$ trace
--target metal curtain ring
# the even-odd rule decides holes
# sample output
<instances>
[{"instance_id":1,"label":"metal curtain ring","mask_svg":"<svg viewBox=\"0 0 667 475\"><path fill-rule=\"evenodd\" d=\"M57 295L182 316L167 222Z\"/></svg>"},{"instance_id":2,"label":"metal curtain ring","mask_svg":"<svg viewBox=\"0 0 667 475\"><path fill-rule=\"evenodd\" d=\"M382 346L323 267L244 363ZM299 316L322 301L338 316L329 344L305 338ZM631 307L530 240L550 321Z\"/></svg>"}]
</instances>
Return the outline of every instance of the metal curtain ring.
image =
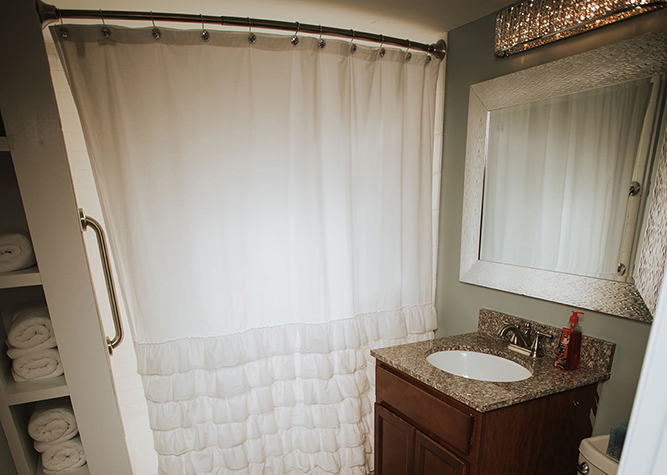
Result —
<instances>
[{"instance_id":1,"label":"metal curtain ring","mask_svg":"<svg viewBox=\"0 0 667 475\"><path fill-rule=\"evenodd\" d=\"M256 41L256 35L252 33L252 26L250 17L247 18L249 29L248 41L250 44L254 44Z\"/></svg>"},{"instance_id":2,"label":"metal curtain ring","mask_svg":"<svg viewBox=\"0 0 667 475\"><path fill-rule=\"evenodd\" d=\"M206 42L210 40L210 36L209 32L205 29L204 19L203 18L203 14L200 14L201 21L202 25L202 31L200 35L201 39Z\"/></svg>"},{"instance_id":3,"label":"metal curtain ring","mask_svg":"<svg viewBox=\"0 0 667 475\"><path fill-rule=\"evenodd\" d=\"M318 46L322 49L326 46L326 42L322 37L322 27L323 26L319 25L320 34L319 37Z\"/></svg>"},{"instance_id":4,"label":"metal curtain ring","mask_svg":"<svg viewBox=\"0 0 667 475\"><path fill-rule=\"evenodd\" d=\"M151 33L155 40L159 40L161 37L161 33L159 29L156 26L154 20L153 13L151 10L150 14L151 16L151 20L153 27L152 31Z\"/></svg>"},{"instance_id":5,"label":"metal curtain ring","mask_svg":"<svg viewBox=\"0 0 667 475\"><path fill-rule=\"evenodd\" d=\"M291 40L290 40L293 45L296 46L299 44L299 40L298 35L297 37L300 27L300 23L298 22L296 22L296 31L294 35Z\"/></svg>"}]
</instances>

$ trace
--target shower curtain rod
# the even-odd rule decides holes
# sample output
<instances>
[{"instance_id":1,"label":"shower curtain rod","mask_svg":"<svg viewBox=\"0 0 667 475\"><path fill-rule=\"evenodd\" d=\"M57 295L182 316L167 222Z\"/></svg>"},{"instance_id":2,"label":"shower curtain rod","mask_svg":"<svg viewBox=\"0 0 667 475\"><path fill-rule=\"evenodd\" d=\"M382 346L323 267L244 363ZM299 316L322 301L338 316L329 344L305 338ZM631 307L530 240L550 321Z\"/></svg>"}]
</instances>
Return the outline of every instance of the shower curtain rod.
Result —
<instances>
[{"instance_id":1,"label":"shower curtain rod","mask_svg":"<svg viewBox=\"0 0 667 475\"><path fill-rule=\"evenodd\" d=\"M384 44L388 44L426 52L431 54L442 60L446 53L446 43L442 39L433 44L426 44L398 38L385 36L378 34L325 26L263 19L192 14L155 12L104 10L59 9L53 5L47 4L40 0L36 0L37 9L42 24L51 21L56 21L64 19L95 19L136 20L189 23L199 23L224 26L225 25L299 32L364 40Z\"/></svg>"}]
</instances>

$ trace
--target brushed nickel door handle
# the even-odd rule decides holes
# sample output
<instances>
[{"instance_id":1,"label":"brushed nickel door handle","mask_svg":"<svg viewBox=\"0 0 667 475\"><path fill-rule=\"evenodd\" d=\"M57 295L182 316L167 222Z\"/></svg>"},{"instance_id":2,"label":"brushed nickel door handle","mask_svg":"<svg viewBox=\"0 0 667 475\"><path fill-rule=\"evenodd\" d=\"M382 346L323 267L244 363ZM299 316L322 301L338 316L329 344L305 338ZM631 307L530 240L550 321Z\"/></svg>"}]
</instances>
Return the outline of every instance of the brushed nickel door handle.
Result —
<instances>
[{"instance_id":1,"label":"brushed nickel door handle","mask_svg":"<svg viewBox=\"0 0 667 475\"><path fill-rule=\"evenodd\" d=\"M109 354L112 355L114 349L118 347L123 340L124 335L122 322L120 316L118 302L113 279L105 233L99 222L92 218L85 215L84 211L80 207L79 211L80 223L84 232L90 226L95 233L97 240L109 300L115 331L115 335L113 339L106 337Z\"/></svg>"}]
</instances>

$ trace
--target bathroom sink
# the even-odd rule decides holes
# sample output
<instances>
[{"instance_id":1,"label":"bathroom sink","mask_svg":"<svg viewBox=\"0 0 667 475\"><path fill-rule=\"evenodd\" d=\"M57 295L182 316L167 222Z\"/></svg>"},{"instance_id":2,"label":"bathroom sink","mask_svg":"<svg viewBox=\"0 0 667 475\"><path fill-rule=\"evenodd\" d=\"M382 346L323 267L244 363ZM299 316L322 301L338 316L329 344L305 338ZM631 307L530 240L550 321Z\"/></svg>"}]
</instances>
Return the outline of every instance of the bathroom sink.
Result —
<instances>
[{"instance_id":1,"label":"bathroom sink","mask_svg":"<svg viewBox=\"0 0 667 475\"><path fill-rule=\"evenodd\" d=\"M427 361L434 366L442 370L452 374L471 379L499 382L519 381L527 378L532 375L531 371L520 365L514 362L504 358L492 355L482 353L467 351L442 351L431 354L427 357Z\"/></svg>"}]
</instances>

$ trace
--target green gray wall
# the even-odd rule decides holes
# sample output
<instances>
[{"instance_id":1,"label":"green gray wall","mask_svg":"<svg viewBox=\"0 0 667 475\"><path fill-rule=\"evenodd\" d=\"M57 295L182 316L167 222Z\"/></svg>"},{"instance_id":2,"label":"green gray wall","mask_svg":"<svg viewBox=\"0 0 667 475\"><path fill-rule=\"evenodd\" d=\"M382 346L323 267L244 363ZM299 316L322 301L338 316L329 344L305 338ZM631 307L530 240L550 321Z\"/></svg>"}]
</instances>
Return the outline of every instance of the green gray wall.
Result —
<instances>
[{"instance_id":1,"label":"green gray wall","mask_svg":"<svg viewBox=\"0 0 667 475\"><path fill-rule=\"evenodd\" d=\"M436 305L439 319L438 337L476 331L479 308L487 308L555 326L565 326L572 309L567 306L459 282L459 267L468 100L469 88L472 84L541 64L651 31L667 28L667 12L659 12L646 15L502 59L493 56L495 20L495 13L449 32L446 86L439 251ZM613 424L628 422L651 325L609 315L586 311L580 322L584 334L614 342L617 346L610 380L603 384L594 435L607 433Z\"/></svg>"}]
</instances>

